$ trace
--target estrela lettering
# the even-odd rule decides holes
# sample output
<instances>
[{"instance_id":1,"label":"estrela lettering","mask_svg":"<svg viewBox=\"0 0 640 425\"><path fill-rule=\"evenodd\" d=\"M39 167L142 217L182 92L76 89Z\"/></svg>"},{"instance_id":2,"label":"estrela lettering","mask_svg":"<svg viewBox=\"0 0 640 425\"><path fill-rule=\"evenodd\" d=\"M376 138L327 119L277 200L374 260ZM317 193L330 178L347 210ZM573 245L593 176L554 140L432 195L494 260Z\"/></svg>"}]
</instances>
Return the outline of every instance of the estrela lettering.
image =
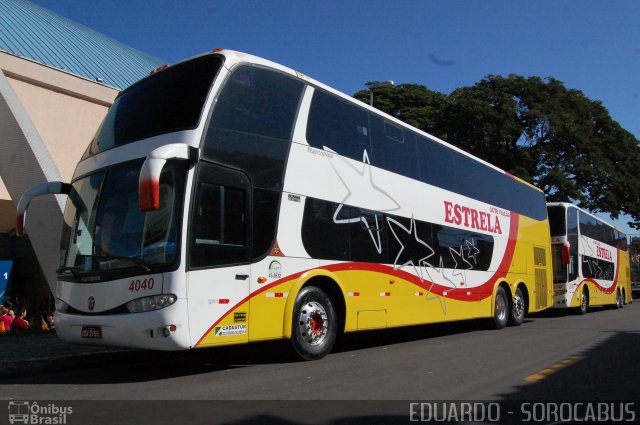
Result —
<instances>
[{"instance_id":1,"label":"estrela lettering","mask_svg":"<svg viewBox=\"0 0 640 425\"><path fill-rule=\"evenodd\" d=\"M499 219L497 215L478 210L465 206L453 203L448 201L444 201L445 215L445 222L457 225L462 225L468 228L491 232L497 234L502 234L502 231Z\"/></svg>"},{"instance_id":2,"label":"estrela lettering","mask_svg":"<svg viewBox=\"0 0 640 425\"><path fill-rule=\"evenodd\" d=\"M612 255L610 251L604 248L598 247L599 246L596 247L597 257L607 260L612 261Z\"/></svg>"}]
</instances>

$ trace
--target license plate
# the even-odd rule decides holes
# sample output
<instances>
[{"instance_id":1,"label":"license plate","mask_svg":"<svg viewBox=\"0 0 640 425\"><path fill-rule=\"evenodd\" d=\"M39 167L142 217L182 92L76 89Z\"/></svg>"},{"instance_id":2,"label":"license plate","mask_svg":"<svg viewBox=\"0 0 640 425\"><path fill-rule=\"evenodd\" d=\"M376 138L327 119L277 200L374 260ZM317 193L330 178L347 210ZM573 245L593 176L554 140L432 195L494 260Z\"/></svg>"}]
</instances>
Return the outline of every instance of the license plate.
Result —
<instances>
[{"instance_id":1,"label":"license plate","mask_svg":"<svg viewBox=\"0 0 640 425\"><path fill-rule=\"evenodd\" d=\"M97 326L84 326L82 327L81 336L83 338L87 338L98 339L102 337L101 327Z\"/></svg>"}]
</instances>

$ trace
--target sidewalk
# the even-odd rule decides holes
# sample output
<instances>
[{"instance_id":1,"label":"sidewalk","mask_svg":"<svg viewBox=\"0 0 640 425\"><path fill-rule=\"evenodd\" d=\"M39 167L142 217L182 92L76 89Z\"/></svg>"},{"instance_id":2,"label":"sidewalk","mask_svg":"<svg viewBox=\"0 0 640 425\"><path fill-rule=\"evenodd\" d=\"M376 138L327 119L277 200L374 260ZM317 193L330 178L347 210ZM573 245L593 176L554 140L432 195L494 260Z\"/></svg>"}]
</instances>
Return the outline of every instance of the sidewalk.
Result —
<instances>
[{"instance_id":1,"label":"sidewalk","mask_svg":"<svg viewBox=\"0 0 640 425\"><path fill-rule=\"evenodd\" d=\"M6 334L0 335L0 378L22 374L40 373L50 370L58 370L71 367L86 366L106 361L114 362L113 356L126 355L135 351L129 349L109 347L76 345L62 341L54 332L44 334L34 334L20 335Z\"/></svg>"}]
</instances>

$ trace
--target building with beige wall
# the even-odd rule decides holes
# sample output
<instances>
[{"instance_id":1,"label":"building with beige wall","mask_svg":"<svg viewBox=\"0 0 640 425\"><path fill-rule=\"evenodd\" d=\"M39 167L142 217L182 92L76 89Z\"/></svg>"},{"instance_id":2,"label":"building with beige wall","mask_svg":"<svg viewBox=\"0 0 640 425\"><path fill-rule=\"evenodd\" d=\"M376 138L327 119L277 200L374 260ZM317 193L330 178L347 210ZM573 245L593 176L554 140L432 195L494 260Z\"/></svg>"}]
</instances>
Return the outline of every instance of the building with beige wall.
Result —
<instances>
[{"instance_id":1,"label":"building with beige wall","mask_svg":"<svg viewBox=\"0 0 640 425\"><path fill-rule=\"evenodd\" d=\"M48 196L35 199L27 214L27 236L21 239L15 235L16 206L23 192L33 184L48 181L70 181L76 165L98 128L108 109L120 90L146 75L162 61L139 52L32 3L22 0L0 0L0 82L0 259L14 260L10 295L24 298L32 308L49 296L54 284L59 252L59 242L65 196Z\"/></svg>"}]
</instances>

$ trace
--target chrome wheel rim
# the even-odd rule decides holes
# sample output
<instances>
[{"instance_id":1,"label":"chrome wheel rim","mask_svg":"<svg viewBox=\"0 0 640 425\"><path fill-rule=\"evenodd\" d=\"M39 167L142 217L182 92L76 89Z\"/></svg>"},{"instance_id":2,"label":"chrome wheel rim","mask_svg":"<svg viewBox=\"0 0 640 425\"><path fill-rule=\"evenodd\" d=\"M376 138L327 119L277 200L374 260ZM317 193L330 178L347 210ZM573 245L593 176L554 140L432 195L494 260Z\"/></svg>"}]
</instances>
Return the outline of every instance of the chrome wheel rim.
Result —
<instances>
[{"instance_id":1,"label":"chrome wheel rim","mask_svg":"<svg viewBox=\"0 0 640 425\"><path fill-rule=\"evenodd\" d=\"M507 311L507 305L505 300L503 296L498 296L496 300L496 308L497 320L502 321L506 319Z\"/></svg>"},{"instance_id":2,"label":"chrome wheel rim","mask_svg":"<svg viewBox=\"0 0 640 425\"><path fill-rule=\"evenodd\" d=\"M514 316L519 319L520 318L524 316L524 309L525 309L524 305L524 301L522 297L518 295L514 298Z\"/></svg>"},{"instance_id":3,"label":"chrome wheel rim","mask_svg":"<svg viewBox=\"0 0 640 425\"><path fill-rule=\"evenodd\" d=\"M316 301L305 304L301 309L298 322L300 335L305 342L310 345L318 345L323 343L327 336L329 323L328 316L324 307Z\"/></svg>"}]
</instances>

